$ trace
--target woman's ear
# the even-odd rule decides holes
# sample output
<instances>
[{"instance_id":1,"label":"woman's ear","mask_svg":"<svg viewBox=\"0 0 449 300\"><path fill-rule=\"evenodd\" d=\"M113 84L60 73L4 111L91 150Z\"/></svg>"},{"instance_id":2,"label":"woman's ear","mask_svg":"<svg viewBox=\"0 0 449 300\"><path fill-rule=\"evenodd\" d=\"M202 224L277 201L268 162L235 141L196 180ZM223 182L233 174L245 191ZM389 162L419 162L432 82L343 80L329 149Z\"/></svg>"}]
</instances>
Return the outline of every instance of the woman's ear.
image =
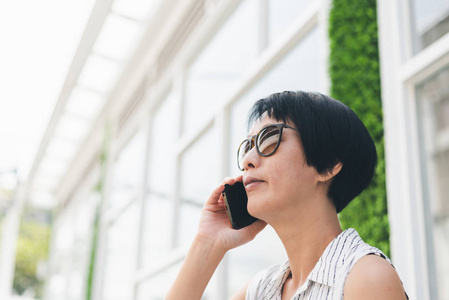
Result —
<instances>
[{"instance_id":1,"label":"woman's ear","mask_svg":"<svg viewBox=\"0 0 449 300\"><path fill-rule=\"evenodd\" d=\"M343 165L340 161L333 166L332 170L325 172L322 174L318 174L318 181L321 182L326 182L333 178L335 176L341 171Z\"/></svg>"}]
</instances>

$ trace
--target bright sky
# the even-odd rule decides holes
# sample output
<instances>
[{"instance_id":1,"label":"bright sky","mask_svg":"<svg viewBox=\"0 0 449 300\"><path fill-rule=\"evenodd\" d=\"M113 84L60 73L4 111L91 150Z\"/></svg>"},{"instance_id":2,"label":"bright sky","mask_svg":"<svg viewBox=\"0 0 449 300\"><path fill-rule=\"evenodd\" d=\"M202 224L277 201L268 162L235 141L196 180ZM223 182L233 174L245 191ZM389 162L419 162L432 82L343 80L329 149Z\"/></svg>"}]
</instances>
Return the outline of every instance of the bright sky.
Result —
<instances>
[{"instance_id":1,"label":"bright sky","mask_svg":"<svg viewBox=\"0 0 449 300\"><path fill-rule=\"evenodd\" d=\"M0 1L0 174L10 168L18 168L21 179L25 178L33 162L35 155L52 113L74 55L93 7L95 0L13 0L11 1Z\"/></svg>"}]
</instances>

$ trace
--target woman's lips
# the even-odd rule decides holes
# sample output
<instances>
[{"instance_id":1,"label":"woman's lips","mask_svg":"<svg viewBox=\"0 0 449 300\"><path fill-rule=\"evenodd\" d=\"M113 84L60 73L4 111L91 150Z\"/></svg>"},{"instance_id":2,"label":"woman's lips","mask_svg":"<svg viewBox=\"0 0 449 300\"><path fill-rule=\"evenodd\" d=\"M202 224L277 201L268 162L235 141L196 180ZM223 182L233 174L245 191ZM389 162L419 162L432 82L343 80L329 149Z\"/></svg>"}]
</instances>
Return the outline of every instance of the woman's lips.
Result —
<instances>
[{"instance_id":1,"label":"woman's lips","mask_svg":"<svg viewBox=\"0 0 449 300\"><path fill-rule=\"evenodd\" d=\"M245 177L243 181L246 191L250 191L249 190L254 188L262 183L264 181L254 177Z\"/></svg>"}]
</instances>

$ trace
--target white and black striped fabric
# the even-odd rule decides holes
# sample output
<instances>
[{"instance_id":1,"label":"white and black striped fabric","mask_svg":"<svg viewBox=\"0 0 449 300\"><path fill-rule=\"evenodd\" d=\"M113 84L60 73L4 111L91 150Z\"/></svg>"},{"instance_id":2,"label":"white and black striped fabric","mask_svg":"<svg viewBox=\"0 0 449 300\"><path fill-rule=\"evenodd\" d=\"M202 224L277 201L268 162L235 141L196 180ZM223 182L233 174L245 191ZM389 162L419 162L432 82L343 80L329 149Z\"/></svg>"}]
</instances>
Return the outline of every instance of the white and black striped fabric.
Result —
<instances>
[{"instance_id":1,"label":"white and black striped fabric","mask_svg":"<svg viewBox=\"0 0 449 300\"><path fill-rule=\"evenodd\" d=\"M382 251L363 242L356 230L351 228L344 231L333 240L327 247L302 286L298 288L291 300L314 299L312 300L331 299L339 300L343 299L343 291L346 278L351 269L359 259L367 255L373 254L378 255L391 262ZM282 289L286 280L290 275L290 266L288 261L283 264L276 265L258 273L250 283L247 290L246 300L281 300Z\"/></svg>"}]
</instances>

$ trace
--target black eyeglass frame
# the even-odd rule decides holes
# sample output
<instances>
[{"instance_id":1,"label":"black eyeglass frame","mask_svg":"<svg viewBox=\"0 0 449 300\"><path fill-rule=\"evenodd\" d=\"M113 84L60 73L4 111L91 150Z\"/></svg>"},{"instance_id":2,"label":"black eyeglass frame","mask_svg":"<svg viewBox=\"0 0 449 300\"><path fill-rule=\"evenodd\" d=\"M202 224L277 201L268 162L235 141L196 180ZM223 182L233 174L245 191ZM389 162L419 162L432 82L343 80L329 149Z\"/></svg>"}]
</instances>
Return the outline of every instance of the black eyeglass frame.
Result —
<instances>
[{"instance_id":1,"label":"black eyeglass frame","mask_svg":"<svg viewBox=\"0 0 449 300\"><path fill-rule=\"evenodd\" d=\"M279 147L282 137L283 129L286 128L292 129L298 132L299 132L299 130L291 126L287 125L283 123L278 123L280 124L271 124L264 127L255 135L246 139L244 139L238 148L237 155L237 165L239 169L239 170L244 171L244 167L240 168L239 158L239 154L242 146L247 141L250 145L250 149L248 152L255 147L258 154L263 157L268 157L272 155L276 152ZM259 149L258 145L256 141L259 137L259 135L266 129L270 127L276 127L279 131L279 137L276 146L273 151L268 154L264 154L259 151ZM242 164L243 166L243 161Z\"/></svg>"}]
</instances>

